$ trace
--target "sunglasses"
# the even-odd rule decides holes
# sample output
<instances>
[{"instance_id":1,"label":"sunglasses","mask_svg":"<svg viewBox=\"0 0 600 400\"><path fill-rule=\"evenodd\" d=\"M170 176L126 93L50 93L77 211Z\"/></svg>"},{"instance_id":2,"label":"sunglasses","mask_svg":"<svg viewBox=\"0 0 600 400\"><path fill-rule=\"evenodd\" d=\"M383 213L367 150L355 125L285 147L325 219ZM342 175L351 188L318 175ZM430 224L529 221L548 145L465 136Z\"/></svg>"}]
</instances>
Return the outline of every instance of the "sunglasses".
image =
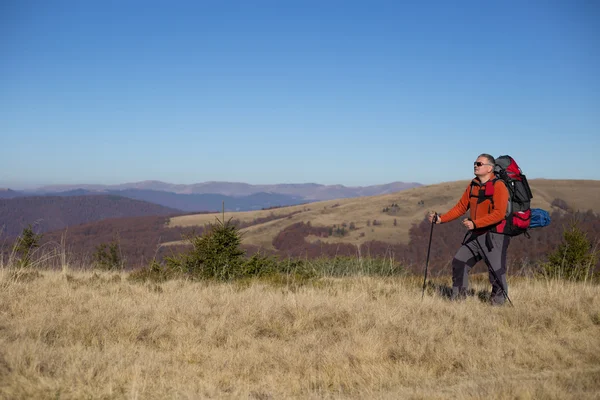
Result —
<instances>
[{"instance_id":1,"label":"sunglasses","mask_svg":"<svg viewBox=\"0 0 600 400\"><path fill-rule=\"evenodd\" d=\"M474 166L480 167L484 165L488 165L490 166L493 164L488 164L480 162L474 162Z\"/></svg>"}]
</instances>

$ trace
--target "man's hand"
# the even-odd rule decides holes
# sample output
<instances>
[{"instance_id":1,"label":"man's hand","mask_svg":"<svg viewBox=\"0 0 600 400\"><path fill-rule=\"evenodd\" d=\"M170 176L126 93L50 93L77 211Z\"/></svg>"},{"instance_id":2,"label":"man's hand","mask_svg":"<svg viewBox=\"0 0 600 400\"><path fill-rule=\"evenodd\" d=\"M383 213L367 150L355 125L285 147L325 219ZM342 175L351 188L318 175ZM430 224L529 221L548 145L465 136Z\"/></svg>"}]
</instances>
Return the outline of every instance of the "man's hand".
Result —
<instances>
[{"instance_id":1,"label":"man's hand","mask_svg":"<svg viewBox=\"0 0 600 400\"><path fill-rule=\"evenodd\" d=\"M470 220L465 218L462 222L465 227L470 230L473 230L474 228L474 223Z\"/></svg>"},{"instance_id":2,"label":"man's hand","mask_svg":"<svg viewBox=\"0 0 600 400\"><path fill-rule=\"evenodd\" d=\"M437 213L432 211L430 211L428 217L429 222L432 223L434 220L435 217L435 222L436 224L440 224L441 223L441 219Z\"/></svg>"}]
</instances>

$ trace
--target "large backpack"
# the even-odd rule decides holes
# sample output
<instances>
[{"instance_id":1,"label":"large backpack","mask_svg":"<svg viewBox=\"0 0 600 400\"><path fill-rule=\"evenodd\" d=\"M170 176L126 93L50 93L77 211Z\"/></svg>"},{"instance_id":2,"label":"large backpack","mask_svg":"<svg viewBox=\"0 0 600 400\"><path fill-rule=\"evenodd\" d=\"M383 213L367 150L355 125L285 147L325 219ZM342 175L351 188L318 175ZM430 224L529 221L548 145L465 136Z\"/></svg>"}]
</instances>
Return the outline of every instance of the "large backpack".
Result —
<instances>
[{"instance_id":1,"label":"large backpack","mask_svg":"<svg viewBox=\"0 0 600 400\"><path fill-rule=\"evenodd\" d=\"M496 165L494 171L496 175L496 179L503 181L506 185L509 193L509 200L505 219L494 228L496 232L511 236L516 236L525 232L530 228L532 216L532 210L530 207L530 202L533 197L527 179L513 158L507 155L503 155L496 159ZM547 214L544 210L538 210L533 210L536 215L541 211Z\"/></svg>"}]
</instances>

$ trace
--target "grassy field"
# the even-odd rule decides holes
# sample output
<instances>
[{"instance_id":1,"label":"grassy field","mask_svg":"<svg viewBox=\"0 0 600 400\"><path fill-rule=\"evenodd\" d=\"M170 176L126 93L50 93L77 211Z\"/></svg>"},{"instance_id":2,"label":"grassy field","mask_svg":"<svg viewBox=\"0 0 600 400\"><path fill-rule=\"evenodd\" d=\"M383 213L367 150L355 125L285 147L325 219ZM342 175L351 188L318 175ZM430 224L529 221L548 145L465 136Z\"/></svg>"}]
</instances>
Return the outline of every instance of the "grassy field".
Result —
<instances>
[{"instance_id":1,"label":"grassy field","mask_svg":"<svg viewBox=\"0 0 600 400\"><path fill-rule=\"evenodd\" d=\"M600 286L590 284L518 279L510 280L510 295L515 307L490 307L476 295L459 304L447 300L432 287L422 302L419 277L322 279L300 286L292 283L275 285L257 281L227 284L183 281L141 284L128 282L126 273L59 272L17 273L0 269L0 399L161 399L232 398L265 399L297 398L470 399L591 399L600 397ZM488 284L480 277L473 278L475 293L487 290Z\"/></svg>"},{"instance_id":2,"label":"grassy field","mask_svg":"<svg viewBox=\"0 0 600 400\"><path fill-rule=\"evenodd\" d=\"M242 212L225 212L225 219L233 218L243 222L248 222L271 215L281 216L297 212L291 216L259 224L243 229L245 244L259 246L266 249L272 249L272 240L282 230L293 223L310 221L313 226L329 226L354 222L357 229L342 237L319 238L322 242L360 244L373 240L391 243L409 243L409 230L413 223L422 221L428 209L444 213L455 205L465 189L469 181L457 181L415 188L389 194L376 196L334 200L269 210ZM582 180L556 180L537 179L529 181L533 194L532 207L553 210L551 204L555 198L563 199L572 209L586 211L590 209L600 213L600 202L597 195L600 191L600 181ZM216 214L197 214L171 218L169 225L182 227L199 226L215 222ZM398 208L384 214L382 209L396 203ZM367 226L367 221L377 220L380 224L376 226ZM170 244L186 244L185 240ZM309 241L317 239L309 237Z\"/></svg>"}]
</instances>

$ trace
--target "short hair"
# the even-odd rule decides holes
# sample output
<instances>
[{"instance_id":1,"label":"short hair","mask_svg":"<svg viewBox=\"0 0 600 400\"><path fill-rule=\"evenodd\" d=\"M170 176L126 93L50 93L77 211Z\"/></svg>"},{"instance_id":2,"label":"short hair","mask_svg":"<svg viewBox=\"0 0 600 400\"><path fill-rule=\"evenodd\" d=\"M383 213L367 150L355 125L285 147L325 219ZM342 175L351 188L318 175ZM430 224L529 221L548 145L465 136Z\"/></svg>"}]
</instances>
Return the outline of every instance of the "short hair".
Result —
<instances>
[{"instance_id":1,"label":"short hair","mask_svg":"<svg viewBox=\"0 0 600 400\"><path fill-rule=\"evenodd\" d=\"M483 153L478 156L478 158L483 157L487 159L490 165L495 166L496 162L495 163L495 158L489 154L485 153Z\"/></svg>"}]
</instances>

